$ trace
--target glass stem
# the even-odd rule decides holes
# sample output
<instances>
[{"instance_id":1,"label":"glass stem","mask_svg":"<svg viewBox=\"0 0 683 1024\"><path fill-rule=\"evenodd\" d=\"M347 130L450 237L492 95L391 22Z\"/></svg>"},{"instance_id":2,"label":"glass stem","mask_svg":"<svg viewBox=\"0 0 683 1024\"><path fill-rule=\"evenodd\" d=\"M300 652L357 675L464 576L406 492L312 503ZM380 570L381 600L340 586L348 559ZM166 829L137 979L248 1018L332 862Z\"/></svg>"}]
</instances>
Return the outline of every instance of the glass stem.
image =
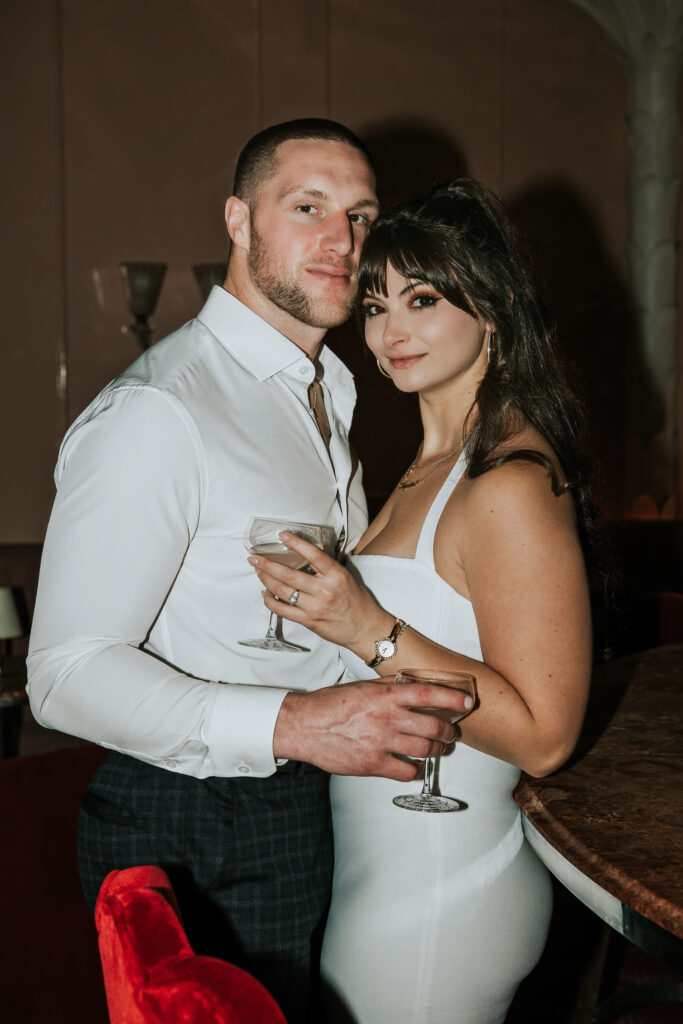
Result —
<instances>
[{"instance_id":1,"label":"glass stem","mask_svg":"<svg viewBox=\"0 0 683 1024\"><path fill-rule=\"evenodd\" d=\"M276 632L277 622L279 617L276 612L271 612L269 622L268 631L267 629L266 639L273 640L277 639Z\"/></svg>"},{"instance_id":2,"label":"glass stem","mask_svg":"<svg viewBox=\"0 0 683 1024\"><path fill-rule=\"evenodd\" d=\"M424 762L424 767L423 786L420 796L432 796L432 781L434 765L434 760L431 758L426 758Z\"/></svg>"}]
</instances>

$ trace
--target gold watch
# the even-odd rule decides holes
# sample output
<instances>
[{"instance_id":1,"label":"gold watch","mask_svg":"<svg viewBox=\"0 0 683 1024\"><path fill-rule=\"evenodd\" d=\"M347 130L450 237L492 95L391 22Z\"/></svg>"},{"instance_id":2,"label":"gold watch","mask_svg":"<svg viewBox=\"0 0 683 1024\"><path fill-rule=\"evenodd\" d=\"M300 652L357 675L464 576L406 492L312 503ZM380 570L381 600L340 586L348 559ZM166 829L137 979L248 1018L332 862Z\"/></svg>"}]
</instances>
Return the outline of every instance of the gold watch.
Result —
<instances>
[{"instance_id":1,"label":"gold watch","mask_svg":"<svg viewBox=\"0 0 683 1024\"><path fill-rule=\"evenodd\" d=\"M384 662L394 657L396 653L398 640L408 626L403 620L397 618L393 627L388 636L375 641L375 649L376 653L373 659L366 664L372 669L376 669Z\"/></svg>"}]
</instances>

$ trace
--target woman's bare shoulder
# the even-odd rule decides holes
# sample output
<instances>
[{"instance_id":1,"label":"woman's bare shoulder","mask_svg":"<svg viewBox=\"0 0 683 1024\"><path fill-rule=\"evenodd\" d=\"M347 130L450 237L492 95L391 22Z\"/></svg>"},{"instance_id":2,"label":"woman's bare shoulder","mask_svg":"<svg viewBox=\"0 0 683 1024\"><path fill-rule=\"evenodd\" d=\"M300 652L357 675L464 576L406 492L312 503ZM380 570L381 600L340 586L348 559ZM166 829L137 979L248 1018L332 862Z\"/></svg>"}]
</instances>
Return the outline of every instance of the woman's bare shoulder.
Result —
<instances>
[{"instance_id":1,"label":"woman's bare shoulder","mask_svg":"<svg viewBox=\"0 0 683 1024\"><path fill-rule=\"evenodd\" d=\"M530 425L492 452L492 459L519 452L524 454L517 457L511 457L475 477L465 476L462 481L457 503L457 513L468 521L472 520L485 529L487 521L499 514L517 521L549 517L552 521L573 521L574 511L570 493L565 490L566 477L553 449L543 436ZM545 458L534 459L534 453Z\"/></svg>"}]
</instances>

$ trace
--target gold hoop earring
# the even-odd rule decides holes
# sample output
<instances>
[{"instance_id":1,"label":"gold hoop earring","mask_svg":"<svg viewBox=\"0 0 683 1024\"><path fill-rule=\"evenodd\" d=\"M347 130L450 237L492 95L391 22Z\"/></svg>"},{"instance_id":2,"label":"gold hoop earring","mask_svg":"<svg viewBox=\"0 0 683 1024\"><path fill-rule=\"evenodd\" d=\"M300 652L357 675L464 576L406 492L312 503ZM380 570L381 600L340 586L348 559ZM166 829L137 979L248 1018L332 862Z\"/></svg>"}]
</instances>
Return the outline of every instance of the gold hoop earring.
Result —
<instances>
[{"instance_id":1,"label":"gold hoop earring","mask_svg":"<svg viewBox=\"0 0 683 1024\"><path fill-rule=\"evenodd\" d=\"M379 372L388 379L393 380L392 376L383 368L378 357L376 360Z\"/></svg>"},{"instance_id":2,"label":"gold hoop earring","mask_svg":"<svg viewBox=\"0 0 683 1024\"><path fill-rule=\"evenodd\" d=\"M489 329L488 333L487 346L487 364L491 363L490 362L492 349L495 342L495 332L493 332Z\"/></svg>"}]
</instances>

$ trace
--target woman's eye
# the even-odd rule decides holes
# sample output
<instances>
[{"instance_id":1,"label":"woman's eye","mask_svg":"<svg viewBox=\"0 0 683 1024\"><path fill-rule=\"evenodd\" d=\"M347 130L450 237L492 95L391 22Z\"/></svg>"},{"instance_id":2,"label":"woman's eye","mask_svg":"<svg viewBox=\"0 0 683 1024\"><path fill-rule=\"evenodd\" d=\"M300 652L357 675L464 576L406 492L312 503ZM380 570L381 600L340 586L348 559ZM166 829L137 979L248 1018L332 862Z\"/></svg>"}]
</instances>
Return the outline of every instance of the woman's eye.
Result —
<instances>
[{"instance_id":1,"label":"woman's eye","mask_svg":"<svg viewBox=\"0 0 683 1024\"><path fill-rule=\"evenodd\" d=\"M357 224L366 227L369 225L369 219L367 215L359 213L349 213L349 219L352 224Z\"/></svg>"},{"instance_id":2,"label":"woman's eye","mask_svg":"<svg viewBox=\"0 0 683 1024\"><path fill-rule=\"evenodd\" d=\"M368 303L363 305L362 309L364 318L371 318L377 316L383 312L383 307L377 304L372 303Z\"/></svg>"},{"instance_id":3,"label":"woman's eye","mask_svg":"<svg viewBox=\"0 0 683 1024\"><path fill-rule=\"evenodd\" d=\"M440 298L440 296L425 293L416 295L412 301L412 306L417 309L430 308L436 305Z\"/></svg>"},{"instance_id":4,"label":"woman's eye","mask_svg":"<svg viewBox=\"0 0 683 1024\"><path fill-rule=\"evenodd\" d=\"M296 206L296 210L305 214L317 212L317 208L311 204L299 204Z\"/></svg>"}]
</instances>

